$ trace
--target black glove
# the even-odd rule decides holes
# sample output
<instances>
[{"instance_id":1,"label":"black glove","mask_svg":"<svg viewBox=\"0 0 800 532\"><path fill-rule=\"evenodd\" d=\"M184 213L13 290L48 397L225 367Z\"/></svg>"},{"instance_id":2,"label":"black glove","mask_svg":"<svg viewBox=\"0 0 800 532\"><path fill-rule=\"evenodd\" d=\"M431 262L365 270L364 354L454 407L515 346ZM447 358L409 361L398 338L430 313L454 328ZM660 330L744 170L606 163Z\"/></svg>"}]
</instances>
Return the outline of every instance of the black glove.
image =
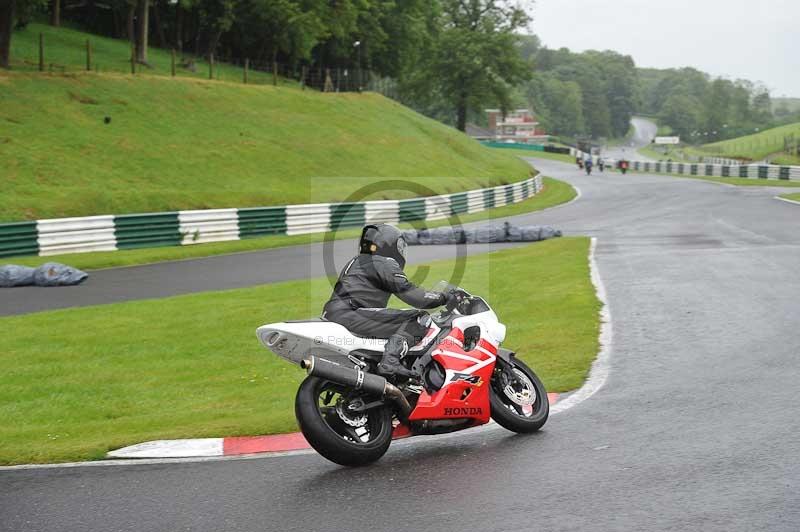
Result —
<instances>
[{"instance_id":1,"label":"black glove","mask_svg":"<svg viewBox=\"0 0 800 532\"><path fill-rule=\"evenodd\" d=\"M458 306L458 305L464 298L466 294L458 288L452 288L443 294L445 297L445 306L448 311L451 311Z\"/></svg>"}]
</instances>

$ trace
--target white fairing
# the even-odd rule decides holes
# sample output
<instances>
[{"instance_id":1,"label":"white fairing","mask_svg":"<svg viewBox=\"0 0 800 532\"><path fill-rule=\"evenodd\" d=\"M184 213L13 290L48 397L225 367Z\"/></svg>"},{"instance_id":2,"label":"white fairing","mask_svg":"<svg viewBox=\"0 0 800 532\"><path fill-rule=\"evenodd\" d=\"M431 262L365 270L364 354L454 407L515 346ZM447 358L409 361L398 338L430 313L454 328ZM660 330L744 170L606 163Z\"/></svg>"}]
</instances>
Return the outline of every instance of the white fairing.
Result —
<instances>
[{"instance_id":1,"label":"white fairing","mask_svg":"<svg viewBox=\"0 0 800 532\"><path fill-rule=\"evenodd\" d=\"M365 350L382 353L387 340L358 337L352 334L343 326L333 322L319 321L307 322L285 322L269 324L257 328L257 336L263 345L278 355L296 364L310 355L346 355L355 350Z\"/></svg>"},{"instance_id":2,"label":"white fairing","mask_svg":"<svg viewBox=\"0 0 800 532\"><path fill-rule=\"evenodd\" d=\"M463 331L472 326L479 326L482 332L481 336L488 336L488 340L499 346L505 340L506 332L506 328L504 324L500 323L494 311L489 310L484 312L460 317L453 320L453 326L458 328Z\"/></svg>"},{"instance_id":3,"label":"white fairing","mask_svg":"<svg viewBox=\"0 0 800 532\"><path fill-rule=\"evenodd\" d=\"M319 321L287 322L275 323L262 326L257 329L257 336L263 345L281 357L296 364L310 355L341 355L345 356L356 350L364 350L378 353L382 353L387 340L355 336L343 326L333 322ZM412 347L409 351L419 351L427 347L436 336L440 328L433 323L425 338L418 344Z\"/></svg>"}]
</instances>

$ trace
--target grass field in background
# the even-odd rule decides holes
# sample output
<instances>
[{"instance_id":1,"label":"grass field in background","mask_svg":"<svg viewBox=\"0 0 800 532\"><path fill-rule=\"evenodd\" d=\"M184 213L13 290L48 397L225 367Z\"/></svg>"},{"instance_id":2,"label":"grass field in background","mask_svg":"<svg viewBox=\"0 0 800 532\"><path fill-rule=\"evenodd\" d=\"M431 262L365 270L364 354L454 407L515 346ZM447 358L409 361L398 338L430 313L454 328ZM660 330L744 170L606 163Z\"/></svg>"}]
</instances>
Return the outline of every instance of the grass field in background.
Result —
<instances>
[{"instance_id":1,"label":"grass field in background","mask_svg":"<svg viewBox=\"0 0 800 532\"><path fill-rule=\"evenodd\" d=\"M486 148L462 133L374 93L322 93L296 89L177 78L107 74L56 75L0 72L0 158L2 162L3 200L0 204L0 221L211 208L259 206L338 201L360 187L381 178L403 179L441 194L520 181L529 175L530 167L516 157ZM412 192L390 191L371 199L397 199L417 195Z\"/></svg>"},{"instance_id":2,"label":"grass field in background","mask_svg":"<svg viewBox=\"0 0 800 532\"><path fill-rule=\"evenodd\" d=\"M72 73L85 71L86 63L86 40L90 40L92 51L92 70L103 73L111 72L122 73L130 73L130 42L125 39L113 39L83 32L65 27L57 28L49 25L33 23L20 30L15 31L11 43L11 68L15 70L31 71L38 70L39 55L39 34L43 34L45 57L45 70L57 73ZM148 75L171 76L171 52L154 47L151 42L148 52L149 66L137 65L137 72ZM181 67L181 56L176 57L176 76L204 79L208 79L209 70L207 61L201 57L196 58L187 53L185 57L195 62L195 70ZM243 82L243 68L215 61L214 78L222 81ZM273 84L272 74L251 69L248 74L248 83L259 84ZM299 86L297 82L278 77L278 85Z\"/></svg>"},{"instance_id":3,"label":"grass field in background","mask_svg":"<svg viewBox=\"0 0 800 532\"><path fill-rule=\"evenodd\" d=\"M718 155L722 157L741 157L759 161L772 154L782 151L784 147L784 136L792 134L800 138L800 123L793 123L741 137L703 145L691 152L700 155ZM779 156L784 162L776 160L777 164L800 164L800 157L794 157L786 155Z\"/></svg>"},{"instance_id":4,"label":"grass field in background","mask_svg":"<svg viewBox=\"0 0 800 532\"><path fill-rule=\"evenodd\" d=\"M800 122L770 129L749 135L719 142L696 146L667 147L666 153L662 153L650 147L639 148L640 153L658 160L665 160L669 158L675 161L690 161L689 156L700 157L743 158L755 161L763 160L769 156L772 163L787 165L800 165L800 156L796 156L780 153L784 148L784 136L793 134L800 139Z\"/></svg>"},{"instance_id":5,"label":"grass field in background","mask_svg":"<svg viewBox=\"0 0 800 532\"><path fill-rule=\"evenodd\" d=\"M318 315L332 288L326 278L231 290L0 318L0 362L4 369L0 376L0 464L100 459L111 449L152 439L264 434L297 430L293 410L294 393L304 373L260 346L253 331L261 324ZM598 350L599 305L589 278L588 238L562 238L468 258L463 287L488 299L509 329L505 344L536 370L550 391L564 391L580 387ZM450 276L452 261L433 262L426 286Z\"/></svg>"},{"instance_id":6,"label":"grass field in background","mask_svg":"<svg viewBox=\"0 0 800 532\"><path fill-rule=\"evenodd\" d=\"M320 242L325 239L328 233L300 235L278 235L234 241L201 244L186 246L177 246L89 253L79 253L45 257L33 256L3 258L1 262L35 267L46 262L58 261L83 270L127 266L259 250ZM483 220L499 220L508 217L544 209L570 201L576 196L575 189L567 183L550 178L543 178L544 189L538 194L522 202L472 214L458 216L458 222L465 223ZM437 227L457 222L453 219L418 222L413 226ZM346 229L336 232L335 239L356 238L360 233L360 229ZM401 228L411 228L412 224L399 224Z\"/></svg>"}]
</instances>

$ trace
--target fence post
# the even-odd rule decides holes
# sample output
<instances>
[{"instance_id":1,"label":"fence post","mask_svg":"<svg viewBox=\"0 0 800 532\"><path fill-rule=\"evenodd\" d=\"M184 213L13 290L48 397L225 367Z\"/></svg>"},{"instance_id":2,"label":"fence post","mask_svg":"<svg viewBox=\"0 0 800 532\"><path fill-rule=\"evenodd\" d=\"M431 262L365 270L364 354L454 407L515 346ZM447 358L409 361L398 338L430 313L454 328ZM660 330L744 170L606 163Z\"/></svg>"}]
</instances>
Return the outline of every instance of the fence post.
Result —
<instances>
[{"instance_id":1,"label":"fence post","mask_svg":"<svg viewBox=\"0 0 800 532\"><path fill-rule=\"evenodd\" d=\"M171 76L174 77L176 76L176 53L175 48L171 49Z\"/></svg>"},{"instance_id":2,"label":"fence post","mask_svg":"<svg viewBox=\"0 0 800 532\"><path fill-rule=\"evenodd\" d=\"M131 74L135 75L136 73L136 52L134 43L131 43L131 54L130 58L131 68Z\"/></svg>"},{"instance_id":3,"label":"fence post","mask_svg":"<svg viewBox=\"0 0 800 532\"><path fill-rule=\"evenodd\" d=\"M43 34L39 32L39 72L44 71L44 47Z\"/></svg>"},{"instance_id":4,"label":"fence post","mask_svg":"<svg viewBox=\"0 0 800 532\"><path fill-rule=\"evenodd\" d=\"M92 54L90 41L88 38L86 41L86 70L91 72L92 68Z\"/></svg>"},{"instance_id":5,"label":"fence post","mask_svg":"<svg viewBox=\"0 0 800 532\"><path fill-rule=\"evenodd\" d=\"M278 71L277 62L273 60L272 64L273 76L273 85L276 86L278 85Z\"/></svg>"},{"instance_id":6,"label":"fence post","mask_svg":"<svg viewBox=\"0 0 800 532\"><path fill-rule=\"evenodd\" d=\"M249 58L245 58L244 64L243 77L243 83L246 84L248 83L248 78L249 62Z\"/></svg>"},{"instance_id":7,"label":"fence post","mask_svg":"<svg viewBox=\"0 0 800 532\"><path fill-rule=\"evenodd\" d=\"M209 57L208 65L209 67L209 80L213 80L214 59L214 54L210 52Z\"/></svg>"},{"instance_id":8,"label":"fence post","mask_svg":"<svg viewBox=\"0 0 800 532\"><path fill-rule=\"evenodd\" d=\"M307 67L304 64L301 69L301 81L300 79L301 86L301 90L305 90L306 70Z\"/></svg>"}]
</instances>

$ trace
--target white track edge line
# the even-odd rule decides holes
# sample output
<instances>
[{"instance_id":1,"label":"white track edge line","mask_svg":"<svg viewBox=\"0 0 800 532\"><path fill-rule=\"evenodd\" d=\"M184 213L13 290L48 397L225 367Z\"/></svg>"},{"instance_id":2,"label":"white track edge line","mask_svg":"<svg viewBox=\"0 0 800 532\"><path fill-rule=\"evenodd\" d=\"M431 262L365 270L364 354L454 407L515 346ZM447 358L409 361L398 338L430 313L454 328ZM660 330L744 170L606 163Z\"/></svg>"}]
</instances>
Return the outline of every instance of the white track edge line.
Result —
<instances>
[{"instance_id":1,"label":"white track edge line","mask_svg":"<svg viewBox=\"0 0 800 532\"><path fill-rule=\"evenodd\" d=\"M800 201L793 200L786 198L781 197L777 195L772 197L774 198L774 199L789 203L800 205Z\"/></svg>"},{"instance_id":2,"label":"white track edge line","mask_svg":"<svg viewBox=\"0 0 800 532\"><path fill-rule=\"evenodd\" d=\"M557 402L551 410L553 414L558 413L578 405L599 391L607 380L610 369L610 358L612 350L613 336L612 318L608 303L606 290L598 269L596 261L596 253L597 237L591 237L589 257L590 275L598 299L601 303L600 316L599 352L590 369L589 377L584 383L582 387L562 401Z\"/></svg>"},{"instance_id":3,"label":"white track edge line","mask_svg":"<svg viewBox=\"0 0 800 532\"><path fill-rule=\"evenodd\" d=\"M612 322L604 284L600 276L595 257L597 238L592 236L590 243L589 257L590 277L598 299L602 305L600 312L599 352L591 367L589 377L578 390L570 394L562 401L557 402L550 410L551 415L558 414L578 405L599 391L606 382L609 372L609 363L612 347ZM289 451L226 456L195 457L183 458L155 458L102 460L87 462L74 462L54 464L32 464L9 466L0 466L0 471L88 467L146 465L196 463L239 460L268 459L289 456L316 454L313 448ZM496 423L491 421L486 425L467 430L472 434L500 429ZM434 441L460 436L459 432L433 436L424 436L424 441ZM416 438L408 438L393 442L393 446L410 444Z\"/></svg>"}]
</instances>

